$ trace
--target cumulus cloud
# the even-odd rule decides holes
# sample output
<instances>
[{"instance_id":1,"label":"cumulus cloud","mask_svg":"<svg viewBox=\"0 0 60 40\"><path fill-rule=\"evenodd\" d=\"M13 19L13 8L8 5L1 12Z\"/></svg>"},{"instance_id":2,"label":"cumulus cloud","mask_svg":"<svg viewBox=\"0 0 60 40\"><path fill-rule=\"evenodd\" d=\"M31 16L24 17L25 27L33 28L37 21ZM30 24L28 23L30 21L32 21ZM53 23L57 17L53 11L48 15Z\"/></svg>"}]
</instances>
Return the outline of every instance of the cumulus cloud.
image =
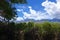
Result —
<instances>
[{"instance_id":1,"label":"cumulus cloud","mask_svg":"<svg viewBox=\"0 0 60 40\"><path fill-rule=\"evenodd\" d=\"M45 12L38 11L34 10L31 6L26 7L29 9L29 12L27 12L23 10L22 13L23 13L23 17L18 17L17 20L19 21L27 19L31 19L38 20L47 19L51 19L55 18L60 19L60 0L56 0L56 4L55 2L52 2L48 0L45 1L41 4L44 8ZM16 9L19 11L20 11L22 10Z\"/></svg>"},{"instance_id":2,"label":"cumulus cloud","mask_svg":"<svg viewBox=\"0 0 60 40\"><path fill-rule=\"evenodd\" d=\"M18 17L17 16L16 21L22 21L25 20L21 17Z\"/></svg>"},{"instance_id":3,"label":"cumulus cloud","mask_svg":"<svg viewBox=\"0 0 60 40\"><path fill-rule=\"evenodd\" d=\"M23 15L24 19L32 19L36 20L47 19L53 19L46 13L44 13L40 11L33 10L31 6L28 6L29 10L29 14L28 12L23 12L24 16Z\"/></svg>"},{"instance_id":4,"label":"cumulus cloud","mask_svg":"<svg viewBox=\"0 0 60 40\"><path fill-rule=\"evenodd\" d=\"M24 10L22 9L16 9L17 12L22 12Z\"/></svg>"},{"instance_id":5,"label":"cumulus cloud","mask_svg":"<svg viewBox=\"0 0 60 40\"><path fill-rule=\"evenodd\" d=\"M41 4L43 5L41 6L46 7L44 9L52 18L56 18L60 19L60 0L56 0L56 4L55 2L52 2L47 0Z\"/></svg>"}]
</instances>

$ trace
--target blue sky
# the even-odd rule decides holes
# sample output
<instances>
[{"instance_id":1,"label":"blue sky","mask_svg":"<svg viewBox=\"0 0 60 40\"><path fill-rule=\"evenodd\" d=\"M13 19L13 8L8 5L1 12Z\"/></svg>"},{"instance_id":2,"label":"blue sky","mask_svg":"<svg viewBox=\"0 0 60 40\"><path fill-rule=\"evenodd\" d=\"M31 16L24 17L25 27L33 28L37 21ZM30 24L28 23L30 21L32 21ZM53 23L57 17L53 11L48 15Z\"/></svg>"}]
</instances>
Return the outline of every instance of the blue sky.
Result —
<instances>
[{"instance_id":1,"label":"blue sky","mask_svg":"<svg viewBox=\"0 0 60 40\"><path fill-rule=\"evenodd\" d=\"M60 19L59 16L60 18L60 8L59 3L60 5L60 0L27 0L27 4L15 4L16 10L17 10L18 18L17 16L17 21L19 21L27 19L32 19L36 20L49 19L57 18Z\"/></svg>"}]
</instances>

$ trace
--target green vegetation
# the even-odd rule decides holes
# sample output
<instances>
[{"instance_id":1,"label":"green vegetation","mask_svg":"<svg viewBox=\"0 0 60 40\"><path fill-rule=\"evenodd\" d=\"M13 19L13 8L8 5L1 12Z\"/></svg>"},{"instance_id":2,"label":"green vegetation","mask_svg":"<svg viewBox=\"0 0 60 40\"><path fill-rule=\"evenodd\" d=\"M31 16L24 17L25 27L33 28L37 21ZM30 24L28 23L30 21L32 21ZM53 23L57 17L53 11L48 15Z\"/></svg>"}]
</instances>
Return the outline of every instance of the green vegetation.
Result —
<instances>
[{"instance_id":1,"label":"green vegetation","mask_svg":"<svg viewBox=\"0 0 60 40\"><path fill-rule=\"evenodd\" d=\"M17 23L11 22L11 23L9 23L9 25L6 24L0 23L1 25L0 25L0 31L1 33L6 33L7 32L7 34L10 33L10 35L12 35L14 40L15 39L15 40L29 40L30 39L30 40L37 40L38 39L38 40L60 40L60 23L57 22L42 22L42 23L34 23L34 22L28 22L28 23L23 22L23 23L18 23L16 24ZM11 34L11 33L13 33ZM7 31L8 30L8 31ZM3 31L3 32L2 31ZM11 33L10 32L11 32ZM13 34L13 35L12 34Z\"/></svg>"}]
</instances>

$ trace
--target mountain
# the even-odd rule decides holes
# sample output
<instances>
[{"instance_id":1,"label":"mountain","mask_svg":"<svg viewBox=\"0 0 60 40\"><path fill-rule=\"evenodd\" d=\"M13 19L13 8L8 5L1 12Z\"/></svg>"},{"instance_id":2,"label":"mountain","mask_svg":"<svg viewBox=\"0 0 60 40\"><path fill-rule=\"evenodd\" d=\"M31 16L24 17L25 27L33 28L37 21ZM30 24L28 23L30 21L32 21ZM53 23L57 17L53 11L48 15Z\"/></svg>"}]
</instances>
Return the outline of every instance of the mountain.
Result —
<instances>
[{"instance_id":1,"label":"mountain","mask_svg":"<svg viewBox=\"0 0 60 40\"><path fill-rule=\"evenodd\" d=\"M19 21L22 22L30 22L28 21L37 22L42 22L46 21L53 22L60 22L60 19L54 19L56 18L52 19L46 19L38 20L30 19L26 19L23 21Z\"/></svg>"},{"instance_id":2,"label":"mountain","mask_svg":"<svg viewBox=\"0 0 60 40\"><path fill-rule=\"evenodd\" d=\"M50 21L54 22L60 22L60 19L55 19L55 18Z\"/></svg>"}]
</instances>

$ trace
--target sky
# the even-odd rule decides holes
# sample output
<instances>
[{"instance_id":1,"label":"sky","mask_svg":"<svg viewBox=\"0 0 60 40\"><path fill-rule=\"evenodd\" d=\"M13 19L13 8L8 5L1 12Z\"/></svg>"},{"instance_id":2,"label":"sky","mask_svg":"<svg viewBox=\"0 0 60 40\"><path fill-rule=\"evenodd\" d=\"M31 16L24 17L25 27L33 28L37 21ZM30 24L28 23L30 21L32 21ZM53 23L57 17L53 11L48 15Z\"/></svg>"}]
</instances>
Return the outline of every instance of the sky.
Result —
<instances>
[{"instance_id":1,"label":"sky","mask_svg":"<svg viewBox=\"0 0 60 40\"><path fill-rule=\"evenodd\" d=\"M60 19L60 0L27 0L27 4L15 4L16 9L18 17L17 16L16 21L23 21L27 19L39 20L46 19L52 19L57 18L55 19Z\"/></svg>"}]
</instances>

